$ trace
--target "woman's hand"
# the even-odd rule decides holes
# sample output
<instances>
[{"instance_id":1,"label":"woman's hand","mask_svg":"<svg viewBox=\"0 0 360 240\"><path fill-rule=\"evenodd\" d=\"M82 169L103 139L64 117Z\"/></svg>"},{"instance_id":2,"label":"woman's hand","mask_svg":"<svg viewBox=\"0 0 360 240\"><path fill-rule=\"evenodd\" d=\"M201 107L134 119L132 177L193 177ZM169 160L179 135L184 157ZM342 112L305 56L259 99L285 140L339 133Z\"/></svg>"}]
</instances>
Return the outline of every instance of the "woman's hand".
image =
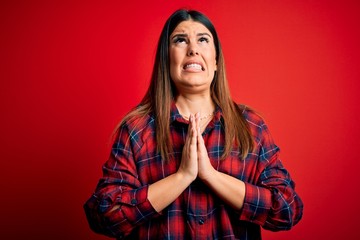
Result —
<instances>
[{"instance_id":1,"label":"woman's hand","mask_svg":"<svg viewBox=\"0 0 360 240\"><path fill-rule=\"evenodd\" d=\"M182 157L181 162L179 167L178 172L179 173L194 180L195 180L198 174L198 169L197 142L198 133L197 128L197 123L195 118L199 118L199 114L195 114L195 116L190 114L188 132L184 147L183 146Z\"/></svg>"},{"instance_id":2,"label":"woman's hand","mask_svg":"<svg viewBox=\"0 0 360 240\"><path fill-rule=\"evenodd\" d=\"M201 179L204 180L212 176L215 170L211 164L204 141L202 137L200 125L200 114L196 112L195 116L190 114L189 123L188 134L185 143L182 154L182 158L178 173L180 173L191 178L193 181L197 176Z\"/></svg>"},{"instance_id":3,"label":"woman's hand","mask_svg":"<svg viewBox=\"0 0 360 240\"><path fill-rule=\"evenodd\" d=\"M218 172L211 164L205 144L201 133L199 112L195 116L191 115L188 133L183 150L182 159L178 172L183 176L190 176L192 181L198 176L208 187L226 203L233 208L238 210L242 208L244 202L245 192L245 183L238 179L224 173Z\"/></svg>"},{"instance_id":4,"label":"woman's hand","mask_svg":"<svg viewBox=\"0 0 360 240\"><path fill-rule=\"evenodd\" d=\"M166 177L150 185L148 191L148 198L150 202L156 211L160 212L176 199L196 178L198 174L198 167L197 144L197 135L195 118L192 114L190 117L190 123L188 128L188 132L184 147L183 149L181 162L177 172Z\"/></svg>"},{"instance_id":5,"label":"woman's hand","mask_svg":"<svg viewBox=\"0 0 360 240\"><path fill-rule=\"evenodd\" d=\"M197 146L198 166L198 177L203 180L205 180L214 175L215 170L211 164L206 147L201 133L200 122L199 117L197 120Z\"/></svg>"}]
</instances>

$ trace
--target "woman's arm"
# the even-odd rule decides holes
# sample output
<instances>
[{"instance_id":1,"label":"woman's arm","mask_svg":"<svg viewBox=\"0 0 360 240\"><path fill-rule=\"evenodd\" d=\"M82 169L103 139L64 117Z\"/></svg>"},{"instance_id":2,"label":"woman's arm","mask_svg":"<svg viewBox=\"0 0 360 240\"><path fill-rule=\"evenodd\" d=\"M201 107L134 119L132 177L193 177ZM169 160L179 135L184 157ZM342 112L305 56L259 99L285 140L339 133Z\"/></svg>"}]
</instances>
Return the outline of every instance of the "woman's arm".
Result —
<instances>
[{"instance_id":1,"label":"woman's arm","mask_svg":"<svg viewBox=\"0 0 360 240\"><path fill-rule=\"evenodd\" d=\"M99 182L93 195L87 201L84 206L85 211L89 224L93 231L111 237L119 237L129 235L134 228L159 215L148 200L148 190L149 186L140 182L135 161L134 147L138 142L132 142L135 136L130 136L132 132L126 124L120 127L117 138L113 145L109 158L103 166L103 175Z\"/></svg>"},{"instance_id":2,"label":"woman's arm","mask_svg":"<svg viewBox=\"0 0 360 240\"><path fill-rule=\"evenodd\" d=\"M100 180L96 190L92 197L85 203L84 208L91 228L96 232L112 237L126 236L136 227L153 218L159 215L161 211L175 200L190 184L197 176L198 168L197 159L196 142L197 134L193 115L190 121L188 133L183 150L181 163L177 172L149 185L139 182L137 169L135 163L133 145L139 146L139 141L132 145L130 139L136 139L136 137L131 137L129 129L124 126L120 129L118 139L114 144L110 157L103 167L103 176Z\"/></svg>"},{"instance_id":3,"label":"woman's arm","mask_svg":"<svg viewBox=\"0 0 360 240\"><path fill-rule=\"evenodd\" d=\"M198 158L199 170L198 175L201 180L217 195L225 202L234 209L239 210L242 208L244 200L245 194L245 186L244 182L236 178L226 174L218 171L214 169L210 162L204 142L202 135L198 133L197 143L198 147ZM200 129L197 130L200 131Z\"/></svg>"},{"instance_id":4,"label":"woman's arm","mask_svg":"<svg viewBox=\"0 0 360 240\"><path fill-rule=\"evenodd\" d=\"M182 159L178 171L175 173L150 185L148 193L148 198L154 208L158 212L162 211L166 207L176 199L190 184L190 183L196 179L198 173L197 152L197 133L195 120L194 116L190 116L189 123L188 133L182 153Z\"/></svg>"},{"instance_id":5,"label":"woman's arm","mask_svg":"<svg viewBox=\"0 0 360 240\"><path fill-rule=\"evenodd\" d=\"M278 147L274 144L266 125L260 123L261 129L256 139L260 139L257 146L259 146L257 156L252 160L257 161L255 172L255 183L244 182L226 174L216 171L211 164L202 137L198 137L199 173L199 178L211 188L213 192L221 198L225 202L236 210L240 210L240 220L252 222L260 225L267 229L275 231L284 230L288 230L300 220L302 216L303 204L301 200L295 192L295 185L286 169L283 166L278 157Z\"/></svg>"}]
</instances>

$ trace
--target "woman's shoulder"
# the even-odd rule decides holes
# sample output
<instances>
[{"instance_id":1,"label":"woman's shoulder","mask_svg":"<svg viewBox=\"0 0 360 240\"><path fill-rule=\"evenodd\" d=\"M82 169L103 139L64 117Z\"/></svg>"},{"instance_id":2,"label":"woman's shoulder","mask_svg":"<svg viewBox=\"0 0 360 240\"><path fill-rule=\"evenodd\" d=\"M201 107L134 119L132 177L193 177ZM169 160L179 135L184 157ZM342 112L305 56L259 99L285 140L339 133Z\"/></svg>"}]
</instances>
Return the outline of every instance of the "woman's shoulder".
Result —
<instances>
[{"instance_id":1,"label":"woman's shoulder","mask_svg":"<svg viewBox=\"0 0 360 240\"><path fill-rule=\"evenodd\" d=\"M247 105L242 104L238 104L238 106L243 116L250 126L257 128L262 128L265 124L264 118L263 118L259 112L252 108Z\"/></svg>"},{"instance_id":2,"label":"woman's shoulder","mask_svg":"<svg viewBox=\"0 0 360 240\"><path fill-rule=\"evenodd\" d=\"M132 146L132 150L135 153L140 151L144 145L144 142L153 140L154 133L154 129L153 118L148 114L142 114L130 111L122 120L115 129L115 130L112 136L112 140L113 144L119 144L119 142L126 145L129 144Z\"/></svg>"},{"instance_id":3,"label":"woman's shoulder","mask_svg":"<svg viewBox=\"0 0 360 240\"><path fill-rule=\"evenodd\" d=\"M142 136L147 132L153 132L155 124L154 121L154 117L149 113L143 112L136 108L135 108L124 116L120 123L117 126L115 130L116 135L125 130L129 135L133 137L134 134L138 136Z\"/></svg>"},{"instance_id":4,"label":"woman's shoulder","mask_svg":"<svg viewBox=\"0 0 360 240\"><path fill-rule=\"evenodd\" d=\"M151 126L154 121L154 119L152 115L148 113L146 114L135 112L130 112L124 117L120 125L120 127L125 127L132 130L137 130L139 131Z\"/></svg>"},{"instance_id":5,"label":"woman's shoulder","mask_svg":"<svg viewBox=\"0 0 360 240\"><path fill-rule=\"evenodd\" d=\"M270 148L277 148L274 143L271 135L266 122L259 112L248 106L244 105L239 105L240 110L241 109L243 116L247 122L250 130L253 137L256 142L265 141L267 142L267 146Z\"/></svg>"}]
</instances>

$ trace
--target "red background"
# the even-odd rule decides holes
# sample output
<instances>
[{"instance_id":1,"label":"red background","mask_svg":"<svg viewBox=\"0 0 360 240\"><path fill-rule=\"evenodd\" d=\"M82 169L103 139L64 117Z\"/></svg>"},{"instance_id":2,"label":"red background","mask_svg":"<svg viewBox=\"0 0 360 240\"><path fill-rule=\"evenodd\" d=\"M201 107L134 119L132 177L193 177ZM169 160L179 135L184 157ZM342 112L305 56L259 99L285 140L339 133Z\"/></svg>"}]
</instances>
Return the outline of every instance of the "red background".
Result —
<instances>
[{"instance_id":1,"label":"red background","mask_svg":"<svg viewBox=\"0 0 360 240\"><path fill-rule=\"evenodd\" d=\"M168 1L164 0L83 2L61 1L16 1L1 1L0 8L0 141L1 174L0 185L0 233L1 239L107 239L89 231L82 206L93 191L101 172L101 166L109 154L111 132L124 114L140 101L149 82L157 40L164 22L173 11L181 7L188 7L200 10L210 17L218 30L225 56L232 95L236 101L247 104L262 113L282 151L281 158L297 183L297 190L305 205L303 220L289 232L272 233L263 231L264 239L354 239L360 237L358 226L360 213L358 180L360 163L359 154L359 107L360 5L358 1L288 1L284 0L266 1Z\"/></svg>"}]
</instances>

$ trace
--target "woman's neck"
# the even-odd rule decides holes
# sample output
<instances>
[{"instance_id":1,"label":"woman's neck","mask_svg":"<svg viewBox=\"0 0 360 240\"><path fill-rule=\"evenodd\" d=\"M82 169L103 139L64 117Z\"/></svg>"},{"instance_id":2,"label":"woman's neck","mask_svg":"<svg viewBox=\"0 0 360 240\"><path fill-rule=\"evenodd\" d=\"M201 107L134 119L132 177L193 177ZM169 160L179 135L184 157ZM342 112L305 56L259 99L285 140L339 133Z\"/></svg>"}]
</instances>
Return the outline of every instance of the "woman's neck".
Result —
<instances>
[{"instance_id":1,"label":"woman's neck","mask_svg":"<svg viewBox=\"0 0 360 240\"><path fill-rule=\"evenodd\" d=\"M180 114L185 118L189 118L190 114L200 113L200 117L206 117L212 115L215 110L215 105L212 100L210 96L211 95L178 95L175 99L175 103L178 109Z\"/></svg>"}]
</instances>

